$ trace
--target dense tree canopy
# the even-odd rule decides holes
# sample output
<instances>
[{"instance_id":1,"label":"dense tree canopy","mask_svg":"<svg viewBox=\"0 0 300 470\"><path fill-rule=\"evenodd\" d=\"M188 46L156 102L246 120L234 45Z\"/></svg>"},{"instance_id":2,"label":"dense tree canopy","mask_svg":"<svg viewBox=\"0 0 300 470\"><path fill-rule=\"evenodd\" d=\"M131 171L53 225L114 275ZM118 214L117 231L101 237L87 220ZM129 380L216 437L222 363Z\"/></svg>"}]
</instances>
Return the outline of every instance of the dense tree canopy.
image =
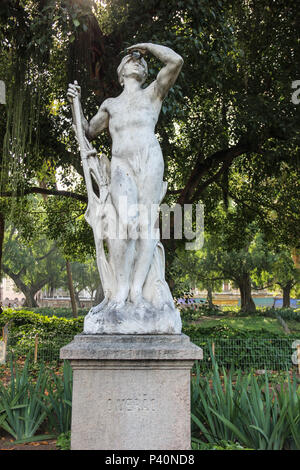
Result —
<instances>
[{"instance_id":1,"label":"dense tree canopy","mask_svg":"<svg viewBox=\"0 0 300 470\"><path fill-rule=\"evenodd\" d=\"M184 66L177 82L165 100L157 130L165 160L165 178L168 182L167 203L204 203L206 229L209 234L218 233L220 222L213 216L223 200L225 209L234 201L242 224L259 228L273 245L280 243L290 248L299 248L299 174L300 106L291 102L292 82L298 79L300 67L299 10L294 2L269 0L184 0L102 0L5 0L0 5L0 80L5 80L7 91L7 105L1 105L0 134L2 145L0 191L0 244L6 221L20 211L26 212L26 195L39 193L49 196L42 201L48 236L55 240L68 256L80 257L93 253L92 234L82 218L86 204L86 195L76 141L70 129L71 115L66 99L67 83L76 79L82 87L82 101L86 116L90 118L105 98L121 93L116 74L116 69L128 46L141 41L155 42L169 46L184 57ZM110 155L110 137L105 132L94 144L100 151ZM154 78L161 64L149 56L149 82Z\"/></svg>"}]
</instances>

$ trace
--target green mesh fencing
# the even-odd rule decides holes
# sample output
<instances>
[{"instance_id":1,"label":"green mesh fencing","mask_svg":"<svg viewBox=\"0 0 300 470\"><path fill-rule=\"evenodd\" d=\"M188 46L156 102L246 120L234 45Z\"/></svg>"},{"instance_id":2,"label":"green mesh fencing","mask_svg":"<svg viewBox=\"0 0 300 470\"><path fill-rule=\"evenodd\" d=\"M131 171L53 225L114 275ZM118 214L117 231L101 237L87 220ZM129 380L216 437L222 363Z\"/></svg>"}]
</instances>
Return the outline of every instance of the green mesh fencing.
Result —
<instances>
[{"instance_id":1,"label":"green mesh fencing","mask_svg":"<svg viewBox=\"0 0 300 470\"><path fill-rule=\"evenodd\" d=\"M206 370L211 369L212 365L211 354L213 354L219 366L228 369L231 367L238 368L245 370L250 369L284 370L298 367L292 362L292 356L295 351L293 347L293 339L287 338L225 338L190 338L192 342L203 349L203 360L198 362L202 370ZM8 334L7 349L7 353L13 353L15 358L30 356L36 362L42 361L47 362L60 361L59 354L60 349L73 340L74 335L62 336L57 335L53 336L24 336Z\"/></svg>"},{"instance_id":2,"label":"green mesh fencing","mask_svg":"<svg viewBox=\"0 0 300 470\"><path fill-rule=\"evenodd\" d=\"M64 336L47 337L35 336L32 338L20 338L19 335L15 336L8 334L7 351L7 355L13 354L15 359L29 357L35 362L44 362L49 363L56 362L60 362L60 358L59 356L61 348L73 340L74 335Z\"/></svg>"},{"instance_id":3,"label":"green mesh fencing","mask_svg":"<svg viewBox=\"0 0 300 470\"><path fill-rule=\"evenodd\" d=\"M203 360L199 362L201 369L208 369L212 367L211 355L213 354L219 366L229 369L231 366L245 370L250 369L283 370L294 368L296 367L292 360L292 356L295 351L293 347L293 340L288 338L275 338L270 339L264 338L233 338L227 339L199 338L190 339L195 344L203 349Z\"/></svg>"}]
</instances>

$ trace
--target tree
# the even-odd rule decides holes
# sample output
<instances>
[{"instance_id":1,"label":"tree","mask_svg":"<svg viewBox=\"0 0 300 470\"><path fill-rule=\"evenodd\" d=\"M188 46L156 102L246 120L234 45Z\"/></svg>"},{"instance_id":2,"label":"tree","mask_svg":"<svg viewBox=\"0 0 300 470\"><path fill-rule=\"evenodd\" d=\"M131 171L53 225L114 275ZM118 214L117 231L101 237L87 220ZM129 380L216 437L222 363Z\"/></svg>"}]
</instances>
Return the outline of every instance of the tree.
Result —
<instances>
[{"instance_id":1,"label":"tree","mask_svg":"<svg viewBox=\"0 0 300 470\"><path fill-rule=\"evenodd\" d=\"M285 224L295 229L295 205L284 212L291 195L299 182L299 176L291 158L299 147L299 108L291 102L291 84L298 72L300 59L298 35L299 11L293 2L256 1L224 1L192 0L188 1L138 0L109 0L105 2L49 0L2 1L0 13L0 39L3 46L0 53L0 74L8 85L8 103L0 127L3 150L1 165L1 189L2 201L35 193L41 193L78 201L83 215L86 198L84 185L79 184L69 190L58 190L50 179L43 183L45 176L61 167L69 173L71 167L83 178L75 140L69 137L70 111L65 101L66 83L77 79L82 86L82 94L86 115L91 116L104 99L120 93L115 71L120 60L120 52L133 42L148 40L171 46L184 57L185 63L181 76L164 104L162 117L157 128L165 159L166 177L169 184L167 202L190 203L204 202L208 212L230 193L248 214L257 208L253 197L250 202L245 190L247 181L242 185L243 195L240 202L239 182L233 177L242 172L253 183L256 179L264 184L269 199L258 198L262 224L265 202L274 209L279 220L283 211L286 215L281 233L283 238ZM287 191L272 192L272 185L285 166L288 182ZM102 135L96 143L99 149L109 154L110 141L108 135ZM57 239L63 240L63 225L50 228ZM150 81L156 73L158 64L150 59ZM273 229L270 209L266 224ZM167 252L170 256L175 252L172 245ZM65 245L73 236L69 230Z\"/></svg>"},{"instance_id":2,"label":"tree","mask_svg":"<svg viewBox=\"0 0 300 470\"><path fill-rule=\"evenodd\" d=\"M259 231L257 220L239 206L231 202L228 208L221 202L218 207L207 216L207 230L210 236L213 248L209 253L206 261L209 266L222 274L223 278L232 280L238 286L241 296L241 310L245 312L251 312L255 311L255 305L251 294L252 288L262 280L267 282L267 284L272 284L270 280L274 259L274 255L266 241L263 233ZM260 288L264 287L261 282Z\"/></svg>"},{"instance_id":3,"label":"tree","mask_svg":"<svg viewBox=\"0 0 300 470\"><path fill-rule=\"evenodd\" d=\"M5 241L5 248L2 267L4 273L10 277L14 282L19 290L23 292L26 299L24 304L28 307L36 307L37 303L35 297L38 291L47 285L55 288L59 286L65 265L63 258L60 256L54 244L45 239L41 239L26 245L20 233L12 225L6 234Z\"/></svg>"},{"instance_id":4,"label":"tree","mask_svg":"<svg viewBox=\"0 0 300 470\"><path fill-rule=\"evenodd\" d=\"M291 255L291 250L287 247L281 246L277 247L273 269L275 283L279 285L282 290L283 294L283 307L290 307L290 302L291 290L299 284L300 280L300 270L296 267Z\"/></svg>"},{"instance_id":5,"label":"tree","mask_svg":"<svg viewBox=\"0 0 300 470\"><path fill-rule=\"evenodd\" d=\"M69 289L71 305L73 316L76 317L78 316L77 306L76 305L76 301L73 283L73 279L72 275L71 268L69 260L66 260L66 266L68 289Z\"/></svg>"},{"instance_id":6,"label":"tree","mask_svg":"<svg viewBox=\"0 0 300 470\"><path fill-rule=\"evenodd\" d=\"M210 308L214 308L212 294L216 291L221 290L223 280L225 280L222 272L218 271L215 266L211 262L211 255L214 251L215 247L209 234L206 234L203 248L199 251L186 251L183 249L177 249L175 258L172 265L172 271L174 278L175 289L177 288L185 283L185 291L189 291L191 288L196 287L207 290L207 301Z\"/></svg>"},{"instance_id":7,"label":"tree","mask_svg":"<svg viewBox=\"0 0 300 470\"><path fill-rule=\"evenodd\" d=\"M92 299L95 295L98 287L100 283L99 274L96 264L95 260L91 257L88 258L86 258L84 263L76 262L72 262L71 265L72 276L74 285L76 299L79 307L80 306L79 297L80 292L87 289Z\"/></svg>"}]
</instances>

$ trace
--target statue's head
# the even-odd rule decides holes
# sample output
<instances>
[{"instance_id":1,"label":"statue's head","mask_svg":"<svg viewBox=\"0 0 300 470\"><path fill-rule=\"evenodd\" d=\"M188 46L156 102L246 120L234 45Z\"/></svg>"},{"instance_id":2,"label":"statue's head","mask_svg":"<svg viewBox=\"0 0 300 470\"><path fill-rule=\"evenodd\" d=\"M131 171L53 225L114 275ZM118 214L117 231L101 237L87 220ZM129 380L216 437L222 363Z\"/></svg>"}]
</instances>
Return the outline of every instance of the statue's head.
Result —
<instances>
[{"instance_id":1,"label":"statue's head","mask_svg":"<svg viewBox=\"0 0 300 470\"><path fill-rule=\"evenodd\" d=\"M124 87L124 79L127 77L134 77L142 84L146 81L148 74L148 69L147 64L143 57L136 56L133 54L129 54L124 57L121 62L117 70L119 82Z\"/></svg>"}]
</instances>

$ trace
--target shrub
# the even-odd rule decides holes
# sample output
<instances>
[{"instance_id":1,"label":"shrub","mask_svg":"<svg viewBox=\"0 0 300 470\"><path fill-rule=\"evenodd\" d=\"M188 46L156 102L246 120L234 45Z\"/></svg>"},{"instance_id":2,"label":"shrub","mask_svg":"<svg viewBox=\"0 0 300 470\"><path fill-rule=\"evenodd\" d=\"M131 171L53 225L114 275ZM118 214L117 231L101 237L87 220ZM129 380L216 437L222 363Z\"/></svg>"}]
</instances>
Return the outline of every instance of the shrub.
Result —
<instances>
[{"instance_id":1,"label":"shrub","mask_svg":"<svg viewBox=\"0 0 300 470\"><path fill-rule=\"evenodd\" d=\"M62 434L69 432L71 428L72 395L72 370L69 362L64 360L62 377L57 375L52 372L53 383L50 384L48 392L48 399L51 404L51 408L48 408L49 411L47 415L50 427L55 433Z\"/></svg>"},{"instance_id":2,"label":"shrub","mask_svg":"<svg viewBox=\"0 0 300 470\"><path fill-rule=\"evenodd\" d=\"M69 319L53 317L49 317L25 310L20 310L6 309L0 316L0 328L9 322L9 340L8 342L9 350L14 352L17 357L25 356L30 352L34 350L36 334L38 337L38 357L48 361L59 360L59 352L60 348L72 340L74 336L82 331L83 325L84 317L75 318Z\"/></svg>"},{"instance_id":3,"label":"shrub","mask_svg":"<svg viewBox=\"0 0 300 470\"><path fill-rule=\"evenodd\" d=\"M31 378L30 369L30 357L26 360L21 371L11 356L10 367L11 376L9 385L6 387L0 383L0 426L14 437L19 442L27 442L31 440L48 439L70 431L71 425L72 395L72 370L68 361L64 361L62 375L58 375L51 371L47 370L43 364L40 364L35 380ZM36 436L36 432L45 421L47 423L47 427L53 435L48 435Z\"/></svg>"},{"instance_id":4,"label":"shrub","mask_svg":"<svg viewBox=\"0 0 300 470\"><path fill-rule=\"evenodd\" d=\"M68 432L60 434L57 438L56 447L60 450L70 450L71 446L71 431L68 431Z\"/></svg>"},{"instance_id":5,"label":"shrub","mask_svg":"<svg viewBox=\"0 0 300 470\"><path fill-rule=\"evenodd\" d=\"M185 322L196 321L201 319L205 316L224 316L224 315L223 311L217 308L213 309L212 309L207 306L200 306L196 308L192 307L184 307L180 309L180 313L182 321Z\"/></svg>"},{"instance_id":6,"label":"shrub","mask_svg":"<svg viewBox=\"0 0 300 470\"><path fill-rule=\"evenodd\" d=\"M232 371L226 376L226 370L222 370L223 382L217 364L214 360L214 366L211 384L205 379L200 377L199 368L196 376L192 381L191 393L192 407L192 432L194 445L201 444L204 438L207 443L220 445L222 441L231 442L237 441L250 449L265 450L300 449L300 400L299 391L296 380L291 381L289 377L285 387L281 386L279 391L270 386L268 375L266 372L262 381L252 374L243 375L241 371Z\"/></svg>"},{"instance_id":7,"label":"shrub","mask_svg":"<svg viewBox=\"0 0 300 470\"><path fill-rule=\"evenodd\" d=\"M215 450L220 450L222 451L227 450L231 451L232 450L254 450L252 449L246 448L242 446L237 442L234 442L220 441L219 444L205 443L201 441L197 442L192 442L191 446L192 450L210 450L208 451Z\"/></svg>"},{"instance_id":8,"label":"shrub","mask_svg":"<svg viewBox=\"0 0 300 470\"><path fill-rule=\"evenodd\" d=\"M24 332L29 330L34 327L38 330L42 330L49 333L64 335L76 334L82 330L84 318L82 317L69 319L54 317L56 316L49 317L35 313L31 311L21 310L5 309L0 316L0 327L3 327L6 323L10 323L10 328L17 328L24 327Z\"/></svg>"},{"instance_id":9,"label":"shrub","mask_svg":"<svg viewBox=\"0 0 300 470\"><path fill-rule=\"evenodd\" d=\"M34 383L30 380L29 371L29 360L26 361L21 372L11 359L10 368L11 372L10 384L7 388L0 382L0 423L1 427L19 441L27 441L31 440L41 425L45 421L47 414L46 412L47 406L46 390L48 382L48 375L44 367L40 368L36 382ZM40 438L49 438L49 436L40 436Z\"/></svg>"},{"instance_id":10,"label":"shrub","mask_svg":"<svg viewBox=\"0 0 300 470\"><path fill-rule=\"evenodd\" d=\"M74 318L73 313L71 308L63 307L30 307L32 308L23 307L22 310L25 311L29 311L50 317L54 316L60 318L60 317L69 318ZM87 314L89 309L85 308L79 308L78 307L77 312L79 316L83 316Z\"/></svg>"}]
</instances>

